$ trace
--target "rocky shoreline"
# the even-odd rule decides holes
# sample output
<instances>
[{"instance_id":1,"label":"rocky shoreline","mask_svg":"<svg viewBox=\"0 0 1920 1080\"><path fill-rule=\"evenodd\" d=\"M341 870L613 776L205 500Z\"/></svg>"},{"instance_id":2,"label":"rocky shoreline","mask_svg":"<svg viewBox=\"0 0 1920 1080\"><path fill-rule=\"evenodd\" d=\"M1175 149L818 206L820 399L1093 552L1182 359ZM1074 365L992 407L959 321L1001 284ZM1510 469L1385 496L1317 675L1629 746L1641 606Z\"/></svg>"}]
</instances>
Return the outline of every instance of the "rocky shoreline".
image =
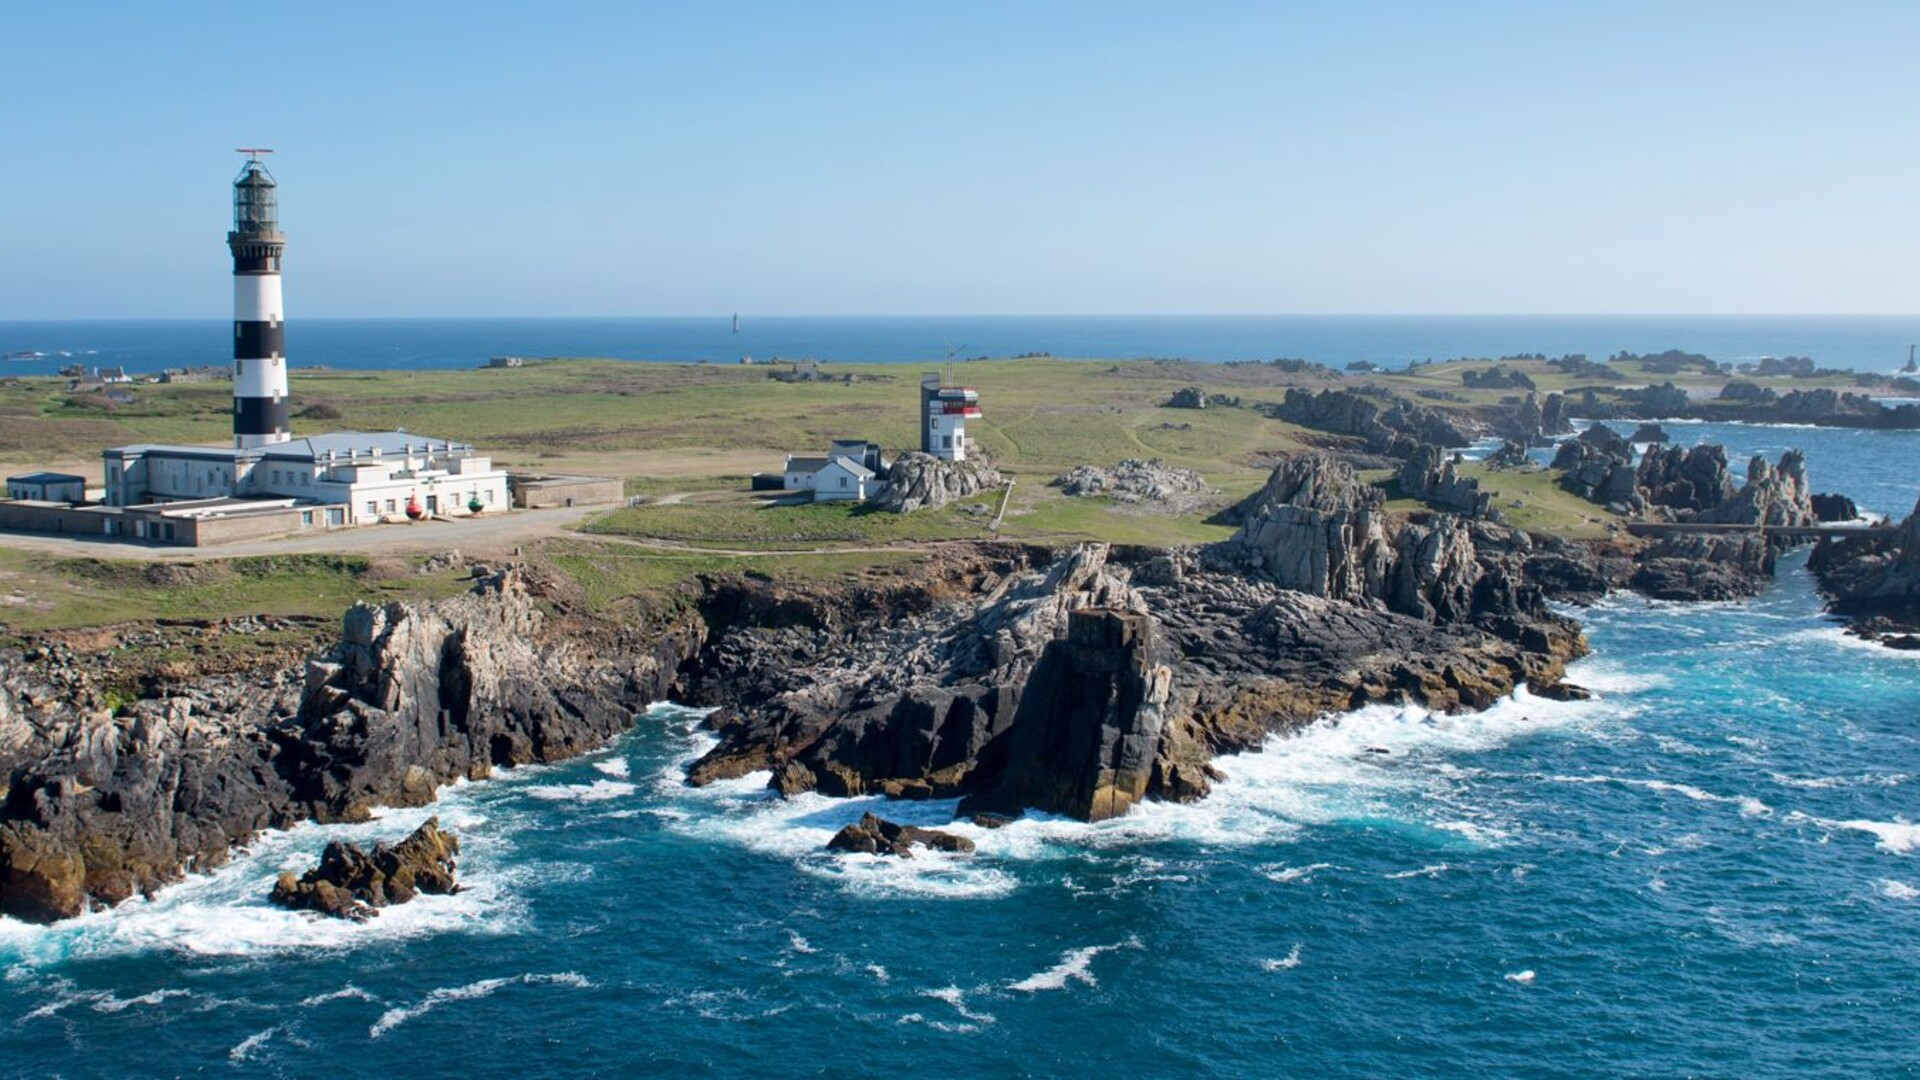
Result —
<instances>
[{"instance_id":1,"label":"rocky shoreline","mask_svg":"<svg viewBox=\"0 0 1920 1080\"><path fill-rule=\"evenodd\" d=\"M831 584L789 584L747 575L713 575L642 627L571 613L534 569L478 570L469 593L429 605L357 605L344 615L337 643L303 665L203 676L118 704L71 655L56 649L0 655L0 913L39 923L69 917L216 866L259 831L309 821L361 821L378 805L426 805L442 784L504 766L566 759L605 745L658 699L710 706L719 744L688 770L694 785L765 770L779 792L960 799L962 813L999 816L1039 810L1099 821L1149 799L1196 800L1218 779L1211 760L1369 702L1406 703L1444 711L1483 708L1522 687L1557 698L1585 693L1563 682L1566 664L1586 651L1579 627L1548 601L1587 602L1620 587L1691 599L1751 595L1771 573L1780 542L1754 534L1571 542L1528 533L1475 512L1388 514L1382 487L1363 481L1341 454L1301 453L1280 461L1262 489L1222 514L1234 536L1205 548L1049 547L976 542L949 545L916 566ZM1630 472L1632 499L1665 513L1715 521L1790 524L1817 520L1797 456L1753 464L1738 487L1726 476L1725 457L1699 451L1656 451ZM1810 562L1835 610L1890 644L1920 647L1920 510L1896 531L1825 543ZM1370 452L1401 452L1439 493L1461 487L1420 438L1424 414L1323 397L1294 404L1355 428ZM353 917L374 898L294 880L284 900ZM845 842L893 851L932 840L875 828Z\"/></svg>"}]
</instances>

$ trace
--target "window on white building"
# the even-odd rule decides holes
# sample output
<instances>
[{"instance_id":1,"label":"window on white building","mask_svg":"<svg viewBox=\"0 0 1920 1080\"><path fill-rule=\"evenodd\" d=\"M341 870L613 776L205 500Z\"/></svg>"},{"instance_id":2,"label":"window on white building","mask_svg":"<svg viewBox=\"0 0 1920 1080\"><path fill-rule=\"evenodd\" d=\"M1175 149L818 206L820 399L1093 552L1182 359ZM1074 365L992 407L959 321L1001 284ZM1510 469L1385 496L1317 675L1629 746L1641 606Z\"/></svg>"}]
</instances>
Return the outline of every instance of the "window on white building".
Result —
<instances>
[{"instance_id":1,"label":"window on white building","mask_svg":"<svg viewBox=\"0 0 1920 1080\"><path fill-rule=\"evenodd\" d=\"M366 512L369 517L377 516L379 512L377 502L373 500L369 500L366 504Z\"/></svg>"}]
</instances>

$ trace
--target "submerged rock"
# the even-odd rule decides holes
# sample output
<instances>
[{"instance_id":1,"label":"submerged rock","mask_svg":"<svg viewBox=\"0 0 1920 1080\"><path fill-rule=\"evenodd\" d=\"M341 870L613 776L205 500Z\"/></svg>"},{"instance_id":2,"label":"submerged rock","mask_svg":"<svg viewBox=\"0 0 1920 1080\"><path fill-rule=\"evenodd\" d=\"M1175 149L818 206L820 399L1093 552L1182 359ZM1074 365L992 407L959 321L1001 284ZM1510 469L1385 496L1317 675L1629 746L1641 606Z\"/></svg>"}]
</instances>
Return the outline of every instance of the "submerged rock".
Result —
<instances>
[{"instance_id":1,"label":"submerged rock","mask_svg":"<svg viewBox=\"0 0 1920 1080\"><path fill-rule=\"evenodd\" d=\"M449 895L459 890L455 879L458 842L453 834L440 830L435 816L398 844L378 843L370 854L345 841L332 841L325 847L318 867L297 878L291 871L281 872L269 896L274 903L298 910L310 910L334 917L363 921L378 914L378 908L409 902L420 894Z\"/></svg>"},{"instance_id":2,"label":"submerged rock","mask_svg":"<svg viewBox=\"0 0 1920 1080\"><path fill-rule=\"evenodd\" d=\"M976 847L971 840L951 833L891 822L868 812L856 823L845 826L828 841L827 848L836 851L909 857L915 844L946 852L972 854Z\"/></svg>"}]
</instances>

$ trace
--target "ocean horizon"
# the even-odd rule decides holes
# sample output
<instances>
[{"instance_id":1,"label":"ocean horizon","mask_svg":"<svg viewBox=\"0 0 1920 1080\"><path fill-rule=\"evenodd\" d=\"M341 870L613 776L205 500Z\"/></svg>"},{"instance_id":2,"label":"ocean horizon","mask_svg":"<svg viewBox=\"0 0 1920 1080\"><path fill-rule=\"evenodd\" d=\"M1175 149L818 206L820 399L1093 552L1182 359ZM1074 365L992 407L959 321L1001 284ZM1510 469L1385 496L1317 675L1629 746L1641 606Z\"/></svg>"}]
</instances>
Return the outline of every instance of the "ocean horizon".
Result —
<instances>
[{"instance_id":1,"label":"ocean horizon","mask_svg":"<svg viewBox=\"0 0 1920 1080\"><path fill-rule=\"evenodd\" d=\"M702 316L325 318L300 316L296 305L287 320L287 350L292 366L352 369L448 369L481 366L492 356L590 357L640 361L730 363L804 358L852 363L910 363L1034 354L1091 359L1175 358L1206 362L1258 361L1290 356L1341 368L1358 360L1399 368L1416 361L1582 353L1598 359L1622 351L1645 353L1675 348L1734 363L1788 355L1812 357L1820 365L1889 374L1906 363L1910 346L1920 340L1920 315L1205 315L741 316L737 333L731 314ZM0 375L47 375L69 365L124 366L133 374L231 361L231 322L225 319L0 320L0 353L39 352L44 357L0 361Z\"/></svg>"}]
</instances>

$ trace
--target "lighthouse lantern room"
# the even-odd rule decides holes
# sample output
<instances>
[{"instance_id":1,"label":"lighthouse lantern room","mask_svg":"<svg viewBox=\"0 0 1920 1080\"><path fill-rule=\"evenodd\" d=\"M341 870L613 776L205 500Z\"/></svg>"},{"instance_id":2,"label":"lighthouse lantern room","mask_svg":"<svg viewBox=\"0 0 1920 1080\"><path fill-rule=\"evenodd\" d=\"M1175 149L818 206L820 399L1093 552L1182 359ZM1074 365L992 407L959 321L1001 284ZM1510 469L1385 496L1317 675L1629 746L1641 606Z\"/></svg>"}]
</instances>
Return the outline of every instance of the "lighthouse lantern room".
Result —
<instances>
[{"instance_id":1,"label":"lighthouse lantern room","mask_svg":"<svg viewBox=\"0 0 1920 1080\"><path fill-rule=\"evenodd\" d=\"M945 460L965 461L968 454L967 420L981 417L978 393L972 388L950 385L939 374L926 374L921 383L923 406L922 451Z\"/></svg>"}]
</instances>

